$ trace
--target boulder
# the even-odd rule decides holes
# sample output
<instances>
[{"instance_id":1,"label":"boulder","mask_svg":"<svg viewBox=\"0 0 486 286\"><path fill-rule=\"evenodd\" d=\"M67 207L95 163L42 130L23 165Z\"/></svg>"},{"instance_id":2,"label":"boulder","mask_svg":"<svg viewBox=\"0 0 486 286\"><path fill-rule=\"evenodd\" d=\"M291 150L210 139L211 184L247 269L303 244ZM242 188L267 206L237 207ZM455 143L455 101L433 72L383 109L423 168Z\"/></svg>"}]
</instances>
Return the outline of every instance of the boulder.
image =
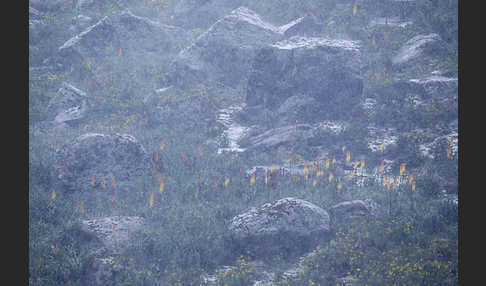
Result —
<instances>
[{"instance_id":1,"label":"boulder","mask_svg":"<svg viewBox=\"0 0 486 286\"><path fill-rule=\"evenodd\" d=\"M72 85L68 83L64 82L61 88L60 87L55 96L49 101L47 108L47 119L55 122L56 123L66 123L70 124L74 123L78 121L84 117L88 109L88 98L86 93L78 89Z\"/></svg>"},{"instance_id":2,"label":"boulder","mask_svg":"<svg viewBox=\"0 0 486 286\"><path fill-rule=\"evenodd\" d=\"M377 209L377 205L371 198L366 200L361 200L345 201L337 204L328 209L331 216L332 221L341 221L356 218L362 217L366 217L372 215L376 215Z\"/></svg>"},{"instance_id":3,"label":"boulder","mask_svg":"<svg viewBox=\"0 0 486 286\"><path fill-rule=\"evenodd\" d=\"M102 247L111 254L115 254L119 252L119 250L129 239L131 233L141 230L145 223L143 217L121 216L115 216L111 217L106 217L84 220L81 221L81 234L87 244L88 243Z\"/></svg>"},{"instance_id":4,"label":"boulder","mask_svg":"<svg viewBox=\"0 0 486 286\"><path fill-rule=\"evenodd\" d=\"M145 99L145 104L148 105L150 125L154 125L165 124L177 129L186 130L192 130L197 129L204 130L208 130L216 125L217 117L217 112L225 98L235 96L236 91L230 88L218 86L209 86L201 85L198 87L185 91L173 86L159 89Z\"/></svg>"},{"instance_id":5,"label":"boulder","mask_svg":"<svg viewBox=\"0 0 486 286\"><path fill-rule=\"evenodd\" d=\"M190 29L200 28L201 29L206 29L216 22L219 19L223 17L232 10L242 5L243 0L234 0L230 1L222 0L180 0L174 5L172 18L168 20L175 25Z\"/></svg>"},{"instance_id":6,"label":"boulder","mask_svg":"<svg viewBox=\"0 0 486 286\"><path fill-rule=\"evenodd\" d=\"M431 75L421 78L416 78L408 80L408 88L404 89L410 91L410 94L415 94L419 96L423 99L434 99L439 101L448 100L457 100L458 92L458 77L447 77L439 75Z\"/></svg>"},{"instance_id":7,"label":"boulder","mask_svg":"<svg viewBox=\"0 0 486 286\"><path fill-rule=\"evenodd\" d=\"M124 270L115 263L114 257L119 251L129 240L131 234L144 229L145 223L143 217L129 216L114 216L112 217L105 217L85 220L81 221L80 233L80 237L95 250L96 256L91 264L87 268L85 280L90 285L96 286L107 285L115 285L115 277L116 273Z\"/></svg>"},{"instance_id":8,"label":"boulder","mask_svg":"<svg viewBox=\"0 0 486 286\"><path fill-rule=\"evenodd\" d=\"M304 141L309 138L313 137L313 129L311 125L307 124L296 124L282 127L271 129L264 132L260 134L254 136L250 136L245 138L240 141L241 146L248 149L248 151L257 150L267 150L274 149L282 145L287 145L289 146L297 141L298 139L299 143L302 139Z\"/></svg>"},{"instance_id":9,"label":"boulder","mask_svg":"<svg viewBox=\"0 0 486 286\"><path fill-rule=\"evenodd\" d=\"M63 3L66 1L62 0L29 0L29 5L37 10L44 12L52 12L59 9Z\"/></svg>"},{"instance_id":10,"label":"boulder","mask_svg":"<svg viewBox=\"0 0 486 286\"><path fill-rule=\"evenodd\" d=\"M85 30L94 23L91 17L80 14L74 17L73 17L72 21L73 23L70 28L73 31L77 34L78 34Z\"/></svg>"},{"instance_id":11,"label":"boulder","mask_svg":"<svg viewBox=\"0 0 486 286\"><path fill-rule=\"evenodd\" d=\"M315 120L338 119L345 118L351 114L335 107L345 105L349 111L359 103L363 90L363 78L361 74L361 58L360 47L357 42L345 40L335 40L320 38L294 36L289 39L281 41L260 49L254 58L251 72L249 76L246 100L248 106L263 104L266 98L266 106L271 109L277 109L290 97L294 95L303 95L312 97L319 103L317 107L321 110L322 115Z\"/></svg>"},{"instance_id":12,"label":"boulder","mask_svg":"<svg viewBox=\"0 0 486 286\"><path fill-rule=\"evenodd\" d=\"M185 40L185 33L182 29L153 21L147 18L134 15L128 8L123 11L106 16L93 25L88 27L83 31L65 42L59 49L60 56L66 61L70 63L77 62L86 63L89 56L92 65L96 65L96 62L111 57L133 57L139 60L146 57L152 56L153 57L173 53L179 50L179 44Z\"/></svg>"},{"instance_id":13,"label":"boulder","mask_svg":"<svg viewBox=\"0 0 486 286\"><path fill-rule=\"evenodd\" d=\"M391 59L392 66L398 71L414 70L420 67L420 72L423 70L427 71L428 70L435 69L435 66L443 59L447 58L448 52L445 43L438 34L432 33L433 34L421 35L417 35L409 40L395 53Z\"/></svg>"},{"instance_id":14,"label":"boulder","mask_svg":"<svg viewBox=\"0 0 486 286\"><path fill-rule=\"evenodd\" d=\"M313 14L308 14L295 20L287 24L280 26L280 28L284 34L285 38L289 38L293 36L302 36L317 37L322 35L322 25L319 21Z\"/></svg>"},{"instance_id":15,"label":"boulder","mask_svg":"<svg viewBox=\"0 0 486 286\"><path fill-rule=\"evenodd\" d=\"M142 145L131 135L127 134L117 134L109 135L94 133L88 133L80 136L56 150L54 167L57 181L61 186L70 191L87 191L91 192L93 188L101 189L102 179L104 179L106 188L111 188L110 183L112 178L116 181L115 190L127 190L136 185L136 179L141 176L149 174L152 168L152 161ZM96 179L93 187L91 184L92 176Z\"/></svg>"},{"instance_id":16,"label":"boulder","mask_svg":"<svg viewBox=\"0 0 486 286\"><path fill-rule=\"evenodd\" d=\"M251 61L257 49L274 42L282 37L278 28L262 20L259 15L247 8L240 7L216 22L205 32L199 36L194 43L181 51L171 65L171 74L168 82L183 89L187 89L202 83L207 84L211 82L216 82L232 88L245 81L251 66Z\"/></svg>"},{"instance_id":17,"label":"boulder","mask_svg":"<svg viewBox=\"0 0 486 286\"><path fill-rule=\"evenodd\" d=\"M329 214L323 209L309 202L300 199L288 197L257 207L253 207L241 214L234 217L229 224L230 237L238 250L249 250L257 256L275 255L281 253L288 255L302 252L303 250L307 250L319 243L326 240L330 232L330 221Z\"/></svg>"}]
</instances>

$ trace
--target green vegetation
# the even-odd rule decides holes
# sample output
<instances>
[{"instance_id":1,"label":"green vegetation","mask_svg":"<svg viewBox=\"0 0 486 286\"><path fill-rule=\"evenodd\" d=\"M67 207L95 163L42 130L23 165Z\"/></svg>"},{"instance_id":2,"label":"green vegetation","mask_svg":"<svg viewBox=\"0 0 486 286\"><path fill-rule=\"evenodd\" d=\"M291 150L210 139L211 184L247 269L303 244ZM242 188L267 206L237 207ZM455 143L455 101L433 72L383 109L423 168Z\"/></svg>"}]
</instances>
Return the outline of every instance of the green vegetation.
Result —
<instances>
[{"instance_id":1,"label":"green vegetation","mask_svg":"<svg viewBox=\"0 0 486 286\"><path fill-rule=\"evenodd\" d=\"M231 165L227 153L217 154L216 146L207 142L209 130L180 130L175 122L152 123L153 106L143 101L146 96L167 83L167 65L175 55L166 54L134 59L119 57L93 63L90 73L78 69L31 74L29 82L29 124L39 123L47 118L46 106L64 80L87 92L93 108L79 126L45 133L29 133L29 285L81 285L98 253L84 243L80 228L81 220L116 215L139 216L145 218L148 224L144 230L134 234L111 261L118 270L115 275L116 285L202 285L204 273L214 273L224 265L235 265L217 274L219 285L250 285L256 274L249 262L255 258L253 254L232 252L227 229L229 220L249 207L291 196L309 201L325 209L345 200L372 199L379 205L376 217L352 222L340 222L335 225L335 236L329 244L318 246L303 262L303 272L289 280L277 274L277 285L336 285L339 278L349 275L357 278L359 285L458 285L458 221L457 204L440 198L439 184L445 179L457 178L457 152L446 158L447 145L439 144L433 160L419 155L418 144L440 136L433 131L410 133L410 139L399 143L402 161L408 165L395 191L374 180L362 187L356 185L357 175L353 179L337 175L329 182L329 172L336 174L333 164L329 169L321 168L325 173L318 178L315 171L311 171L308 180L278 176L279 169L274 171L267 186L264 176L257 176L255 184L250 186L249 167L271 163L269 156L232 154ZM457 102L426 102L418 111L390 88L394 81L387 69L387 59L408 39L420 33L439 32L450 46L453 55L434 68L457 71L457 1L421 1L417 8L409 12L415 24L404 29L380 28L372 33L363 29L386 2L376 1L376 7L359 8L355 18L350 11L318 9L323 1L248 1L248 7L260 11L271 11L272 5L286 4L290 15L275 15L284 19L295 19L303 11L316 11L323 22L323 35L329 31L332 35L346 32L361 40L364 65L365 94L376 94L377 102L386 107L373 117L360 109L351 111L355 115L350 127L342 136L351 152L351 163L355 160L354 153L363 153L367 148L362 140L366 125L371 119L409 131L416 127L432 127L445 124L448 119L457 117ZM55 149L86 132L113 133L128 133L137 138L149 153L155 166L153 173L143 177L138 187L125 193L109 188L93 193L69 193L55 183L53 169ZM31 36L39 49L29 54L30 66L42 66L45 59L55 59L58 48L73 35L68 28L74 13L67 2L58 10L44 15L45 24ZM136 1L137 5L131 5L129 0L95 1L97 6L85 14L96 19L128 6L134 14L165 21L177 1L148 0ZM305 160L299 154L309 154L305 145L295 146L294 163L302 164ZM224 108L224 100L202 89L205 99ZM416 187L413 192L407 179L413 167ZM380 164L367 159L365 170L371 172ZM344 152L335 156L339 166L345 162ZM180 100L176 94L164 98L166 103ZM196 28L188 37L193 39L203 31ZM164 191L160 192L159 176L164 178ZM276 259L290 263L295 257L282 257ZM148 206L151 192L155 195L153 207ZM400 172L395 168L389 175L390 180ZM159 149L161 138L166 142L164 150ZM51 198L52 190L56 190L56 199ZM331 7L340 1L328 1ZM342 189L337 189L338 181L342 181ZM372 36L376 34L376 43L372 44ZM382 39L386 32L388 41ZM80 213L80 203L85 209ZM226 176L230 182L225 186ZM310 170L313 164L307 161Z\"/></svg>"},{"instance_id":2,"label":"green vegetation","mask_svg":"<svg viewBox=\"0 0 486 286\"><path fill-rule=\"evenodd\" d=\"M230 166L228 154L216 155L216 150L203 144L197 134L182 134L168 129L161 128L145 133L145 129L134 129L133 133L150 152L159 152L155 173L144 178L139 188L126 193L108 188L97 193L70 194L40 178L42 173L31 173L29 213L30 217L30 281L32 285L66 284L77 285L94 257L93 250L85 247L78 235L80 220L115 215L141 216L147 219L149 226L143 231L134 235L113 260L122 269L116 277L118 285L133 285L134 281L148 285L200 285L202 272L211 273L222 265L237 264L237 269L221 274L228 285L244 285L253 275L243 262L254 257L248 254L230 252L230 244L225 238L227 221L247 208L288 196L305 199L326 209L343 200L373 198L380 206L377 218L350 224L338 225L335 239L329 244L318 249L305 261L304 273L290 285L305 285L309 279L324 286L331 280L349 273L357 276L361 281L375 285L453 285L457 280L457 205L437 199L429 194L422 184L417 182L416 192L412 192L408 182L398 186L398 191L389 191L383 186L376 183L371 186L359 187L347 178L335 178L329 184L328 175L334 166L327 170L321 166L324 172L314 187L312 183L317 174L311 171L308 179L290 183L288 178L282 177L279 186L274 175L267 186L263 177L257 177L254 185L250 185L250 178L245 174L240 177L240 168L246 170L246 158L233 154ZM48 172L53 160L53 138L43 135L31 138L31 171ZM161 194L156 177L161 173L166 186ZM444 167L457 165L457 160L443 159ZM154 206L149 208L149 195L154 192ZM159 150L161 137L165 142L164 151ZM51 200L51 191L56 188L57 197ZM79 212L79 202L84 202L84 212ZM338 179L344 183L342 189L337 189ZM224 185L225 175L230 178L228 185ZM203 146L203 158L199 152L199 146ZM168 161L168 171L162 164ZM74 132L65 136L75 138ZM112 201L112 194L116 194L116 201ZM389 210L388 203L394 204ZM188 159L184 161L184 151Z\"/></svg>"}]
</instances>

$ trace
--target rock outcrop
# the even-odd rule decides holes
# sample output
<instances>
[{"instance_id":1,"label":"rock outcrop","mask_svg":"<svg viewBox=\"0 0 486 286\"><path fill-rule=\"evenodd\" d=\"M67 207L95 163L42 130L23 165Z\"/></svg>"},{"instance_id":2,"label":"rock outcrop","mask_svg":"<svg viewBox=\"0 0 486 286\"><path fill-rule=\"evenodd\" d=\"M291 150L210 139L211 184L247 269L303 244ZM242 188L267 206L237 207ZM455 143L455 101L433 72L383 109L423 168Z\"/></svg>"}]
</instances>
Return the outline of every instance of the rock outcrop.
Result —
<instances>
[{"instance_id":1,"label":"rock outcrop","mask_svg":"<svg viewBox=\"0 0 486 286\"><path fill-rule=\"evenodd\" d=\"M328 209L331 216L331 221L344 221L355 218L371 216L377 214L377 204L373 200L369 199L365 200L361 200L345 201L337 204Z\"/></svg>"},{"instance_id":2,"label":"rock outcrop","mask_svg":"<svg viewBox=\"0 0 486 286\"><path fill-rule=\"evenodd\" d=\"M274 42L283 37L278 28L264 21L259 15L247 8L241 7L234 10L228 15L222 18L212 25L207 31L200 35L194 43L180 52L171 66L170 84L185 89L192 87L201 83L208 84L216 82L233 88L246 79L251 66L251 62L257 49Z\"/></svg>"},{"instance_id":3,"label":"rock outcrop","mask_svg":"<svg viewBox=\"0 0 486 286\"><path fill-rule=\"evenodd\" d=\"M57 182L68 190L75 191L90 191L94 188L102 189L102 181L105 181L105 188L111 188L110 184L112 179L116 182L115 187L118 190L125 190L136 184L136 178L150 173L152 163L149 156L142 145L132 136L127 134L119 134L109 135L93 133L87 133L66 144L60 148L56 150L55 170ZM91 185L91 181L94 176L95 180L94 185Z\"/></svg>"},{"instance_id":4,"label":"rock outcrop","mask_svg":"<svg viewBox=\"0 0 486 286\"><path fill-rule=\"evenodd\" d=\"M147 18L134 15L128 8L120 12L106 16L101 19L95 24L90 26L80 33L65 42L59 49L60 56L66 61L70 63L80 61L87 63L88 56L92 65L108 57L127 56L136 58L174 53L179 50L179 44L183 44L185 37L185 33L182 29L153 21Z\"/></svg>"},{"instance_id":5,"label":"rock outcrop","mask_svg":"<svg viewBox=\"0 0 486 286\"><path fill-rule=\"evenodd\" d=\"M357 42L345 40L331 40L323 38L307 38L296 36L289 39L281 41L259 50L253 61L252 69L248 82L246 101L248 106L264 104L271 109L276 109L294 94L303 97L312 97L318 102L319 114L313 114L313 118L318 121L332 118L337 119L346 117L349 113L335 107L346 106L351 109L358 104L363 92L363 79L361 73L361 58L360 47Z\"/></svg>"},{"instance_id":6,"label":"rock outcrop","mask_svg":"<svg viewBox=\"0 0 486 286\"><path fill-rule=\"evenodd\" d=\"M64 82L61 88L60 87L55 96L51 99L47 107L47 119L55 122L56 123L64 123L73 124L78 121L84 117L88 109L88 99L87 95L84 91L80 90L72 85Z\"/></svg>"},{"instance_id":7,"label":"rock outcrop","mask_svg":"<svg viewBox=\"0 0 486 286\"><path fill-rule=\"evenodd\" d=\"M260 256L283 253L291 254L300 252L314 246L318 243L326 240L330 230L330 221L329 214L323 209L309 202L300 199L292 198L284 198L273 202L265 204L259 207L253 207L241 214L234 217L231 221L229 226L230 236L238 249L250 249L255 255Z\"/></svg>"},{"instance_id":8,"label":"rock outcrop","mask_svg":"<svg viewBox=\"0 0 486 286\"><path fill-rule=\"evenodd\" d=\"M85 220L81 221L80 232L80 237L82 237L85 243L89 244L95 250L96 256L91 265L89 265L85 280L90 285L98 286L105 285L115 285L115 276L117 271L122 271L121 267L117 266L113 258L119 251L129 240L131 234L144 229L145 223L143 217L125 216L115 216L113 217L105 217Z\"/></svg>"},{"instance_id":9,"label":"rock outcrop","mask_svg":"<svg viewBox=\"0 0 486 286\"><path fill-rule=\"evenodd\" d=\"M431 34L415 36L406 42L395 54L391 59L392 66L399 71L415 69L419 67L423 70L427 70L434 69L436 64L442 59L446 58L448 52L446 48L446 45L438 34L433 33Z\"/></svg>"}]
</instances>

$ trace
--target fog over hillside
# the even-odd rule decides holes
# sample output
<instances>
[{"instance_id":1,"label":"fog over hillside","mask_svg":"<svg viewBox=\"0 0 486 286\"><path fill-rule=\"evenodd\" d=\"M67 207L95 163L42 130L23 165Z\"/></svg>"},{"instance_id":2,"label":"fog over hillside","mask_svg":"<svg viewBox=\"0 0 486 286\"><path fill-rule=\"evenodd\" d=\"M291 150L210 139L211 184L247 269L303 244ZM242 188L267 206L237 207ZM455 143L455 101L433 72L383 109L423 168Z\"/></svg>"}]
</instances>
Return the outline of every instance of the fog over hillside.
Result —
<instances>
[{"instance_id":1,"label":"fog over hillside","mask_svg":"<svg viewBox=\"0 0 486 286\"><path fill-rule=\"evenodd\" d=\"M29 0L29 285L458 285L458 2L450 0L264 0Z\"/></svg>"}]
</instances>

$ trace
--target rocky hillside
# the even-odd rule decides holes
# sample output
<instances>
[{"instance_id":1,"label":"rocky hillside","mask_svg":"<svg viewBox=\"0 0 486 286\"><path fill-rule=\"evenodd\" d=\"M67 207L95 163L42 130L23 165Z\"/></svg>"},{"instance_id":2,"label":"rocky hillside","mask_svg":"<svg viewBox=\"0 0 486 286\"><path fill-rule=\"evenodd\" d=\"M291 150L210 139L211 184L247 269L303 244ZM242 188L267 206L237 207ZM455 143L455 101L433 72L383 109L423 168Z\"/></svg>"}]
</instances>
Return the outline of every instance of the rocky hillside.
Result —
<instances>
[{"instance_id":1,"label":"rocky hillside","mask_svg":"<svg viewBox=\"0 0 486 286\"><path fill-rule=\"evenodd\" d=\"M361 1L145 0L139 1L29 0L29 105L30 285L77 284L88 285L156 285L154 281L185 285L310 285L302 282L387 285L429 281L428 285L456 285L457 243L458 127L457 1L401 1L397 0ZM375 260L373 250L386 251L377 265L363 265L368 259ZM345 247L352 241L361 252L359 256ZM391 253L409 253L399 262ZM442 248L448 255L433 256ZM389 270L391 263L405 268ZM394 238L390 229L403 232ZM340 257L331 263L328 257Z\"/></svg>"}]
</instances>

